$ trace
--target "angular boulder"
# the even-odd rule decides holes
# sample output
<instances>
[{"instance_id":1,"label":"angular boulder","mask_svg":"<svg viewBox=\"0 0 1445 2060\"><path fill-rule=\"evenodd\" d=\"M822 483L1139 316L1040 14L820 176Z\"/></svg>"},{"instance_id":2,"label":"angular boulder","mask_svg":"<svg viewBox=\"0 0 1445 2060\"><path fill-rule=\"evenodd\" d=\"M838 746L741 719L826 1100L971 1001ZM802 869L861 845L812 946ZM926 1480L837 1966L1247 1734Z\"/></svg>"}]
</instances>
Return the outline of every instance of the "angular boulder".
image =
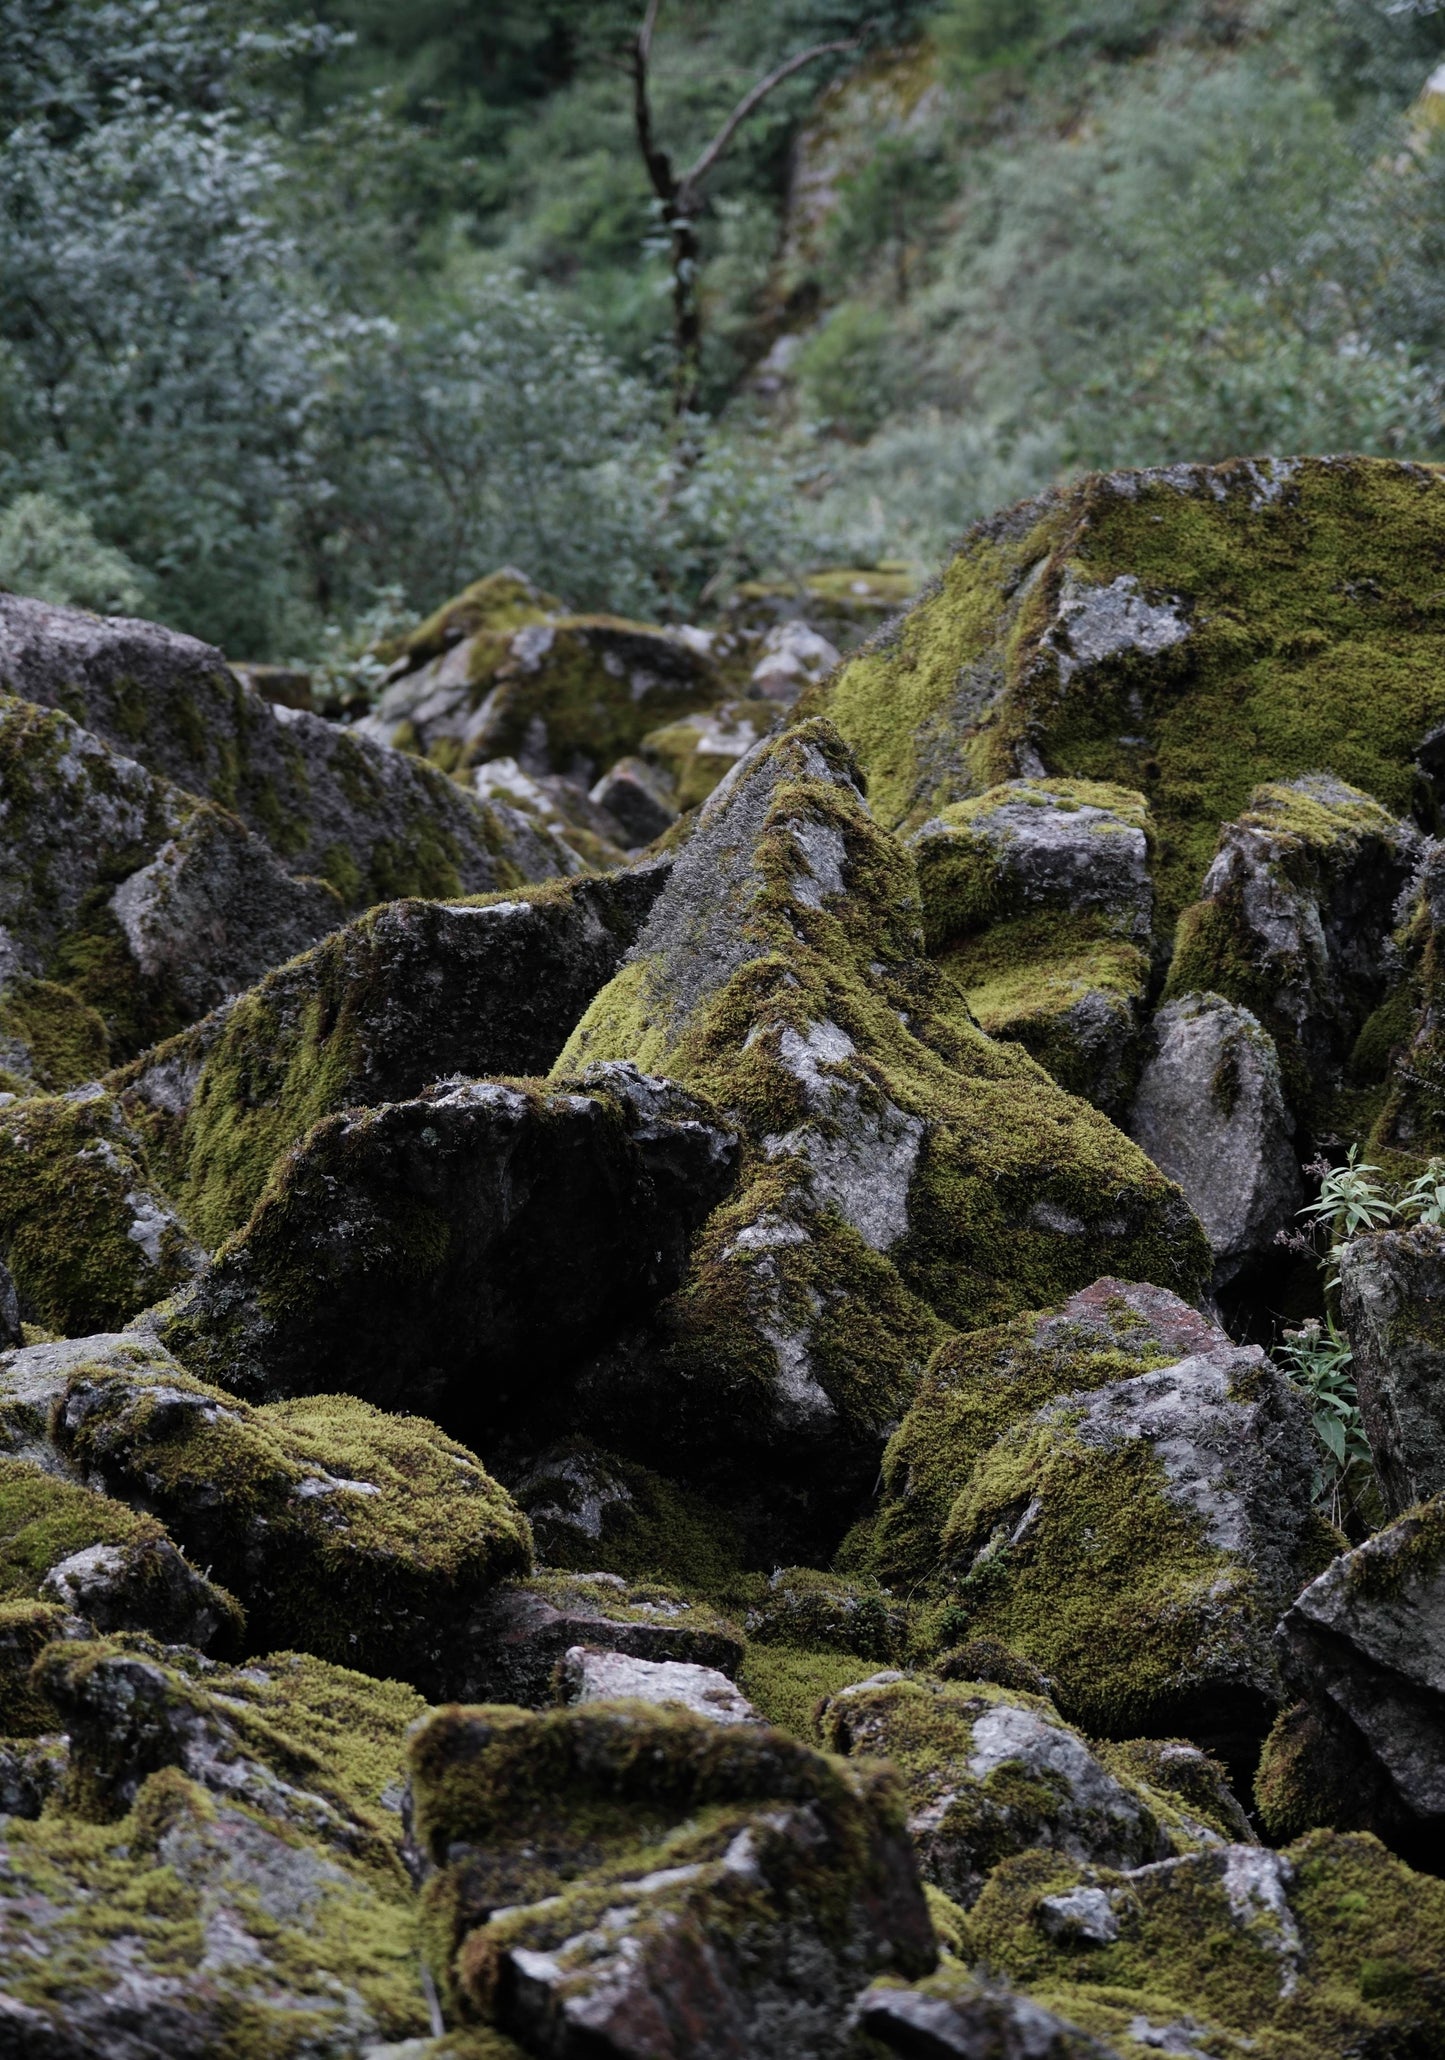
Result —
<instances>
[{"instance_id":1,"label":"angular boulder","mask_svg":"<svg viewBox=\"0 0 1445 2060\"><path fill-rule=\"evenodd\" d=\"M965 1910L974 1905L993 1867L1008 1854L1038 1847L1107 1866L1126 1868L1227 1841L1218 1825L1189 1814L1178 1797L1150 1786L1116 1751L1091 1747L1044 1698L980 1682L944 1681L928 1675L884 1672L842 1689L826 1703L821 1719L821 1738L830 1751L887 1759L899 1769L908 1803L908 1822L923 1876Z\"/></svg>"},{"instance_id":2,"label":"angular boulder","mask_svg":"<svg viewBox=\"0 0 1445 2060\"><path fill-rule=\"evenodd\" d=\"M64 1334L97 1332L120 1324L194 1278L205 1257L152 1179L143 1140L126 1120L116 1101L95 1085L60 1096L13 1100L0 1109L0 1255L12 1275L21 1316Z\"/></svg>"},{"instance_id":3,"label":"angular boulder","mask_svg":"<svg viewBox=\"0 0 1445 2060\"><path fill-rule=\"evenodd\" d=\"M135 619L97 616L7 594L0 596L0 688L18 699L65 712L96 737L192 795L216 801L262 838L293 873L328 880L348 909L412 894L440 896L491 891L574 871L577 862L546 834L513 812L482 807L439 770L301 710L270 703L236 679L217 650L190 637Z\"/></svg>"},{"instance_id":4,"label":"angular boulder","mask_svg":"<svg viewBox=\"0 0 1445 2060\"><path fill-rule=\"evenodd\" d=\"M471 1454L421 1418L389 1416L350 1396L321 1396L256 1408L187 1376L160 1354L148 1364L79 1364L71 1368L53 1414L54 1438L70 1465L109 1494L158 1514L194 1559L208 1567L245 1601L252 1648L291 1647L409 1681L433 1696L445 1695L464 1674L458 1644L480 1597L501 1579L530 1571L531 1545L526 1521Z\"/></svg>"},{"instance_id":5,"label":"angular boulder","mask_svg":"<svg viewBox=\"0 0 1445 2060\"><path fill-rule=\"evenodd\" d=\"M723 1724L761 1723L758 1712L725 1673L689 1662L644 1660L607 1648L573 1646L566 1652L556 1675L560 1701L570 1705L627 1700L686 1710L711 1722Z\"/></svg>"},{"instance_id":6,"label":"angular boulder","mask_svg":"<svg viewBox=\"0 0 1445 2060\"><path fill-rule=\"evenodd\" d=\"M1305 1705L1285 1717L1272 1735L1257 1786L1267 1826L1286 1837L1314 1824L1373 1830L1408 1857L1437 1869L1445 1820L1445 1497L1436 1496L1332 1563L1298 1598L1280 1620L1278 1639L1285 1678Z\"/></svg>"},{"instance_id":7,"label":"angular boulder","mask_svg":"<svg viewBox=\"0 0 1445 2060\"><path fill-rule=\"evenodd\" d=\"M343 926L313 950L270 973L228 1011L177 1079L177 1066L138 1065L114 1084L164 1128L161 1157L171 1185L203 1237L213 1245L246 1222L282 1152L300 1141L313 1124L344 1109L408 1100L438 1080L467 1076L540 1074L550 1068L584 1009L630 948L668 874L664 860L608 875L556 882L472 904L407 900L383 905Z\"/></svg>"},{"instance_id":8,"label":"angular boulder","mask_svg":"<svg viewBox=\"0 0 1445 2060\"><path fill-rule=\"evenodd\" d=\"M1209 1237L1215 1261L1215 1286L1224 1287L1270 1251L1280 1230L1292 1224L1304 1195L1295 1140L1296 1124L1285 1099L1278 1056L1272 1039L1252 1013L1217 994L1196 992L1166 1003L1151 1022L1142 1070L1125 1125L1129 1133L1160 1169L1177 1181Z\"/></svg>"},{"instance_id":9,"label":"angular boulder","mask_svg":"<svg viewBox=\"0 0 1445 2060\"><path fill-rule=\"evenodd\" d=\"M852 762L829 724L813 721L760 748L710 800L626 965L591 1005L558 1063L558 1072L601 1058L635 1058L738 1110L747 1137L741 1189L703 1231L684 1290L662 1310L656 1335L589 1373L578 1407L613 1440L618 1422L674 1471L681 1451L695 1472L731 1468L756 1490L764 1466L829 1497L854 1496L874 1471L886 1428L907 1404L923 1361L949 1325L971 1327L1022 1307L1045 1281L1063 1295L1107 1264L1151 1273L1188 1292L1198 1282L1202 1237L1175 1190L1094 1110L1066 1095L1023 1053L946 1014L938 974L923 957L918 902L907 855L870 820Z\"/></svg>"},{"instance_id":10,"label":"angular boulder","mask_svg":"<svg viewBox=\"0 0 1445 2060\"><path fill-rule=\"evenodd\" d=\"M1404 817L1417 795L1416 752L1426 732L1445 724L1445 682L1437 665L1431 565L1445 531L1445 480L1427 466L1343 457L1261 460L1097 474L975 524L939 580L887 632L851 658L827 686L821 704L857 754L880 822L912 830L942 808L1011 778L1040 775L1114 781L1147 796L1159 838L1157 927L1167 936L1180 909L1196 899L1222 824L1238 818L1258 784L1327 771Z\"/></svg>"},{"instance_id":11,"label":"angular boulder","mask_svg":"<svg viewBox=\"0 0 1445 2060\"><path fill-rule=\"evenodd\" d=\"M973 800L954 804L923 825L910 841L918 870L927 948L963 990L975 1019L988 1034L1022 1044L1066 1090L1083 1095L1111 1115L1123 1113L1135 1073L1140 1028L1149 979L1153 896L1149 867L1153 834L1143 796L1101 782L1033 779L1008 782Z\"/></svg>"},{"instance_id":12,"label":"angular boulder","mask_svg":"<svg viewBox=\"0 0 1445 2060\"><path fill-rule=\"evenodd\" d=\"M565 1372L592 1346L667 1293L683 1274L691 1231L733 1181L736 1139L685 1090L622 1065L594 1067L570 1089L467 1080L443 1082L416 1099L328 1116L281 1162L244 1230L227 1243L191 1289L157 1318L157 1335L196 1373L257 1402L331 1390L432 1414L471 1437L494 1439L516 1421L546 1423Z\"/></svg>"},{"instance_id":13,"label":"angular boulder","mask_svg":"<svg viewBox=\"0 0 1445 2060\"><path fill-rule=\"evenodd\" d=\"M413 1835L432 1874L423 1896L429 1959L447 2005L466 2021L494 2025L540 2056L578 2052L688 2057L708 2048L776 2060L802 2052L829 2060L848 2051L850 2003L876 1972L923 1975L936 1963L935 1942L889 1772L828 1758L759 1725L721 1725L681 1711L587 1704L538 1716L495 1707L436 1711L415 1732L411 1746Z\"/></svg>"},{"instance_id":14,"label":"angular boulder","mask_svg":"<svg viewBox=\"0 0 1445 2060\"><path fill-rule=\"evenodd\" d=\"M996 1979L984 1980L953 1966L917 1985L880 1984L867 1990L857 2006L859 2030L885 2052L903 2055L906 2060L1119 2060L1117 2050Z\"/></svg>"},{"instance_id":15,"label":"angular boulder","mask_svg":"<svg viewBox=\"0 0 1445 2060\"><path fill-rule=\"evenodd\" d=\"M1352 1351L1352 1371L1379 1488L1387 1513L1394 1516L1445 1489L1445 1326L1440 1315L1445 1302L1445 1229L1418 1224L1404 1231L1383 1230L1352 1238L1339 1253L1340 1314Z\"/></svg>"}]
</instances>

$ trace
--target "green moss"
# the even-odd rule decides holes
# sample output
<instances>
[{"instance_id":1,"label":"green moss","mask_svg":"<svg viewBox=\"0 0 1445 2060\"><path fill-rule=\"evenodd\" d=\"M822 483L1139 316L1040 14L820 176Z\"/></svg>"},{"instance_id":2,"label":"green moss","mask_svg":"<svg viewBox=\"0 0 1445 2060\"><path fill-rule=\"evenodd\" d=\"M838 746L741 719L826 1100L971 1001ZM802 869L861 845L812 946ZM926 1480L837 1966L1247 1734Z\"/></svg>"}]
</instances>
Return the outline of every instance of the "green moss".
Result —
<instances>
[{"instance_id":1,"label":"green moss","mask_svg":"<svg viewBox=\"0 0 1445 2060\"><path fill-rule=\"evenodd\" d=\"M1147 795L1160 836L1159 899L1166 924L1197 892L1221 822L1238 817L1257 782L1327 769L1404 815L1415 796L1414 753L1421 737L1445 718L1445 684L1435 660L1445 604L1436 574L1445 522L1445 491L1432 468L1348 457L1294 462L1261 489L1258 467L1244 460L1207 471L1101 476L977 526L932 591L845 667L827 692L825 706L861 759L882 821L909 825L1018 771L1025 746L1055 774L1120 782ZM1162 652L1124 651L1090 669L1087 692L1066 682L1048 636L1065 579L1100 587L1127 575L1149 601L1173 603L1189 634Z\"/></svg>"},{"instance_id":2,"label":"green moss","mask_svg":"<svg viewBox=\"0 0 1445 2060\"><path fill-rule=\"evenodd\" d=\"M155 1519L19 1460L0 1458L0 1601L37 1600L44 1576L63 1560L94 1545L139 1545L166 1535Z\"/></svg>"},{"instance_id":3,"label":"green moss","mask_svg":"<svg viewBox=\"0 0 1445 2060\"><path fill-rule=\"evenodd\" d=\"M388 664L405 655L414 667L441 655L449 647L482 631L509 632L561 612L563 604L522 576L505 569L473 582L406 635L378 647L378 653Z\"/></svg>"},{"instance_id":4,"label":"green moss","mask_svg":"<svg viewBox=\"0 0 1445 2060\"><path fill-rule=\"evenodd\" d=\"M25 1069L34 1086L51 1093L97 1078L109 1064L109 1041L103 1018L66 987L22 975L9 983L0 1002L0 1045L12 1037L26 1049Z\"/></svg>"},{"instance_id":5,"label":"green moss","mask_svg":"<svg viewBox=\"0 0 1445 2060\"><path fill-rule=\"evenodd\" d=\"M513 1486L514 1497L532 1525L539 1558L552 1568L615 1573L630 1581L673 1583L712 1598L734 1589L742 1566L743 1540L731 1515L647 1468L576 1439L555 1450Z\"/></svg>"},{"instance_id":6,"label":"green moss","mask_svg":"<svg viewBox=\"0 0 1445 2060\"><path fill-rule=\"evenodd\" d=\"M781 1645L751 1645L738 1675L738 1685L767 1721L805 1743L822 1743L818 1720L824 1703L841 1689L866 1678L877 1669L877 1661L827 1648L804 1648Z\"/></svg>"},{"instance_id":7,"label":"green moss","mask_svg":"<svg viewBox=\"0 0 1445 2060\"><path fill-rule=\"evenodd\" d=\"M37 1098L18 1101L0 1111L0 1251L14 1276L25 1314L66 1336L112 1330L190 1277L192 1252L177 1222L164 1220L153 1197L143 1147L111 1097L97 1094L83 1099ZM156 1259L131 1232L145 1206L158 1213L153 1232Z\"/></svg>"},{"instance_id":8,"label":"green moss","mask_svg":"<svg viewBox=\"0 0 1445 2060\"><path fill-rule=\"evenodd\" d=\"M61 1606L30 1600L0 1600L0 1734L29 1738L57 1732L63 1728L59 1712L33 1679L34 1662L47 1645L64 1634L68 1615Z\"/></svg>"},{"instance_id":9,"label":"green moss","mask_svg":"<svg viewBox=\"0 0 1445 2060\"><path fill-rule=\"evenodd\" d=\"M487 1587L532 1565L528 1522L469 1452L423 1419L392 1416L350 1396L316 1396L256 1408L181 1374L77 1366L66 1389L67 1444L74 1461L143 1496L195 1558L248 1597L253 1644L292 1644L331 1660L387 1671L423 1669L447 1614L463 1613Z\"/></svg>"}]
</instances>

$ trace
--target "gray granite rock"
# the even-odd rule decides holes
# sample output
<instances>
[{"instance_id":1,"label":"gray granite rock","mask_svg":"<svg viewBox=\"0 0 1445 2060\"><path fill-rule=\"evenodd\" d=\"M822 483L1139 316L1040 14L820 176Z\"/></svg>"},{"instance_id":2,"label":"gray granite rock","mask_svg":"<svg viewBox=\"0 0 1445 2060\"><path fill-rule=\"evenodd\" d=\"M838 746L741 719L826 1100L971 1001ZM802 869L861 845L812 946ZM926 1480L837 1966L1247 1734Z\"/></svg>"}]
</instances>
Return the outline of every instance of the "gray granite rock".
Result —
<instances>
[{"instance_id":1,"label":"gray granite rock","mask_svg":"<svg viewBox=\"0 0 1445 2060\"><path fill-rule=\"evenodd\" d=\"M1419 1225L1407 1230L1385 1230L1355 1237L1342 1248L1339 1258L1341 1320L1352 1347L1352 1369L1377 1478L1388 1514L1395 1515L1445 1489L1445 1229Z\"/></svg>"}]
</instances>

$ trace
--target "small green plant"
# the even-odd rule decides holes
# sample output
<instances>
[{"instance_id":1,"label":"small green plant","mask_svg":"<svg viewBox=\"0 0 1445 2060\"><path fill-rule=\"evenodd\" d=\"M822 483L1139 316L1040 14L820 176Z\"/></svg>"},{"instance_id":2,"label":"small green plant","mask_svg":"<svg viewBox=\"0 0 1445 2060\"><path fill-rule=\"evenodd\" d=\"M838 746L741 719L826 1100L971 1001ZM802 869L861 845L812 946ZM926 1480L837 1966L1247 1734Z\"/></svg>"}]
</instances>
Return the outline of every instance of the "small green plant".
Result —
<instances>
[{"instance_id":1,"label":"small green plant","mask_svg":"<svg viewBox=\"0 0 1445 2060\"><path fill-rule=\"evenodd\" d=\"M320 652L310 667L316 706L326 713L353 713L373 705L379 697L388 667L377 654L377 647L415 625L416 613L406 607L404 590L397 585L373 589L373 604L346 627L331 622L322 631Z\"/></svg>"},{"instance_id":2,"label":"small green plant","mask_svg":"<svg viewBox=\"0 0 1445 2060\"><path fill-rule=\"evenodd\" d=\"M1323 1322L1309 1318L1298 1329L1286 1331L1278 1355L1285 1361L1291 1378L1306 1391L1311 1401L1313 1430L1324 1455L1314 1474L1313 1499L1339 1528L1348 1528L1348 1519L1374 1496L1373 1460L1365 1433L1354 1379L1350 1343L1330 1315Z\"/></svg>"},{"instance_id":3,"label":"small green plant","mask_svg":"<svg viewBox=\"0 0 1445 2060\"><path fill-rule=\"evenodd\" d=\"M1425 1170L1400 1193L1397 1206L1398 1216L1416 1223L1436 1227L1445 1227L1445 1159L1436 1157L1430 1160Z\"/></svg>"}]
</instances>

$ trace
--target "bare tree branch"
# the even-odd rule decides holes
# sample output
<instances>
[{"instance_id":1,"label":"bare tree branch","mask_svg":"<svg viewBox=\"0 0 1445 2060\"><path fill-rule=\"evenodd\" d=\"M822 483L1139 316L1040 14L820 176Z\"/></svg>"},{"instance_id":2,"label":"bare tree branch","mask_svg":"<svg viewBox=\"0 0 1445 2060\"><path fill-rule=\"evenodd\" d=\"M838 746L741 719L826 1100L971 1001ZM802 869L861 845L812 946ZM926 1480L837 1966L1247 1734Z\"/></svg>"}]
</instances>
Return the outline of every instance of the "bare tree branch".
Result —
<instances>
[{"instance_id":1,"label":"bare tree branch","mask_svg":"<svg viewBox=\"0 0 1445 2060\"><path fill-rule=\"evenodd\" d=\"M679 198L690 204L697 188L710 172L740 127L773 90L804 67L827 55L852 53L860 46L856 39L818 44L787 60L755 85L738 104L710 143L678 183ZM656 0L652 0L648 13L655 15Z\"/></svg>"},{"instance_id":2,"label":"bare tree branch","mask_svg":"<svg viewBox=\"0 0 1445 2060\"><path fill-rule=\"evenodd\" d=\"M662 0L648 0L645 16L636 40L637 52L644 69L649 62L652 39Z\"/></svg>"},{"instance_id":3,"label":"bare tree branch","mask_svg":"<svg viewBox=\"0 0 1445 2060\"><path fill-rule=\"evenodd\" d=\"M632 71L634 86L634 116L639 145L654 191L666 209L671 209L676 198L677 188L670 155L658 147L654 136L649 87L649 66L651 42L661 0L649 0L645 16L635 41L632 56Z\"/></svg>"}]
</instances>

